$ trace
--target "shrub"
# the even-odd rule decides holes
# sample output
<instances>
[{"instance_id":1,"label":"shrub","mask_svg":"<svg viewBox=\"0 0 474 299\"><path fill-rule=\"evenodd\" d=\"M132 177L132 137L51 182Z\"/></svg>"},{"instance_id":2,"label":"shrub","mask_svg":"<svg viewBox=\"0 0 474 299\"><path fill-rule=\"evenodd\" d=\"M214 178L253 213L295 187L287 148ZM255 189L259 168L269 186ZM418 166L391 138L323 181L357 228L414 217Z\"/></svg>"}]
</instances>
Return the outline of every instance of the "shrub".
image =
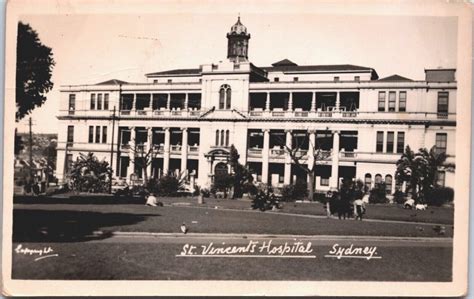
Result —
<instances>
[{"instance_id":1,"label":"shrub","mask_svg":"<svg viewBox=\"0 0 474 299\"><path fill-rule=\"evenodd\" d=\"M386 203L388 202L388 198L386 196L386 187L385 183L378 183L370 192L369 199L369 203L374 204L382 203Z\"/></svg>"},{"instance_id":2,"label":"shrub","mask_svg":"<svg viewBox=\"0 0 474 299\"><path fill-rule=\"evenodd\" d=\"M399 190L397 190L393 195L393 200L398 204L404 204L406 200L405 195L405 193Z\"/></svg>"},{"instance_id":3,"label":"shrub","mask_svg":"<svg viewBox=\"0 0 474 299\"><path fill-rule=\"evenodd\" d=\"M302 180L297 180L295 184L286 185L281 189L282 200L285 201L289 202L306 198L308 194L307 183L306 181Z\"/></svg>"},{"instance_id":4,"label":"shrub","mask_svg":"<svg viewBox=\"0 0 474 299\"><path fill-rule=\"evenodd\" d=\"M211 194L210 190L207 188L201 188L200 191L201 195L205 198L209 198Z\"/></svg>"},{"instance_id":5,"label":"shrub","mask_svg":"<svg viewBox=\"0 0 474 299\"><path fill-rule=\"evenodd\" d=\"M328 201L326 194L327 193L323 193L317 192L319 193L314 193L313 196L313 200L318 202L325 203Z\"/></svg>"},{"instance_id":6,"label":"shrub","mask_svg":"<svg viewBox=\"0 0 474 299\"><path fill-rule=\"evenodd\" d=\"M452 202L454 198L454 191L452 188L446 187L440 187L433 189L426 192L425 197L425 202L429 205L436 206L440 206L448 202Z\"/></svg>"},{"instance_id":7,"label":"shrub","mask_svg":"<svg viewBox=\"0 0 474 299\"><path fill-rule=\"evenodd\" d=\"M158 194L162 196L176 196L179 190L182 189L182 183L177 177L169 175L167 175L161 177L158 182Z\"/></svg>"}]
</instances>

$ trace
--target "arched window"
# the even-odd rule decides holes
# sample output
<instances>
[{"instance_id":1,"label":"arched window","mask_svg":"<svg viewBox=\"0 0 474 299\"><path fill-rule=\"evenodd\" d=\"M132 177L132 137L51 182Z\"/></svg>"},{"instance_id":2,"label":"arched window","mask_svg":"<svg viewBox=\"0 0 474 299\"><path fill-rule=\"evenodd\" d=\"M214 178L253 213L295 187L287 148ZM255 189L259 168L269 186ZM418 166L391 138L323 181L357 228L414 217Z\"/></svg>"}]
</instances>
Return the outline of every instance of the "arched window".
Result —
<instances>
[{"instance_id":1,"label":"arched window","mask_svg":"<svg viewBox=\"0 0 474 299\"><path fill-rule=\"evenodd\" d=\"M376 174L375 177L375 182L374 182L376 186L382 183L382 178L381 174Z\"/></svg>"},{"instance_id":2,"label":"arched window","mask_svg":"<svg viewBox=\"0 0 474 299\"><path fill-rule=\"evenodd\" d=\"M386 194L391 194L392 192L392 176L390 175L386 175L385 179L386 187Z\"/></svg>"},{"instance_id":3,"label":"arched window","mask_svg":"<svg viewBox=\"0 0 474 299\"><path fill-rule=\"evenodd\" d=\"M226 131L225 146L229 146L229 130Z\"/></svg>"},{"instance_id":4,"label":"arched window","mask_svg":"<svg viewBox=\"0 0 474 299\"><path fill-rule=\"evenodd\" d=\"M216 134L215 145L218 146L219 144L219 130L216 130Z\"/></svg>"},{"instance_id":5,"label":"arched window","mask_svg":"<svg viewBox=\"0 0 474 299\"><path fill-rule=\"evenodd\" d=\"M231 107L231 96L232 92L230 86L226 84L225 84L221 86L219 93L219 109L230 109Z\"/></svg>"},{"instance_id":6,"label":"arched window","mask_svg":"<svg viewBox=\"0 0 474 299\"><path fill-rule=\"evenodd\" d=\"M364 181L366 189L366 190L370 190L372 182L372 178L371 174L367 173L365 176L365 181Z\"/></svg>"},{"instance_id":7,"label":"arched window","mask_svg":"<svg viewBox=\"0 0 474 299\"><path fill-rule=\"evenodd\" d=\"M221 87L219 94L219 109L224 109L225 101L225 89L224 89Z\"/></svg>"},{"instance_id":8,"label":"arched window","mask_svg":"<svg viewBox=\"0 0 474 299\"><path fill-rule=\"evenodd\" d=\"M224 130L221 130L221 134L220 145L223 146L224 146L225 134L224 136L225 132Z\"/></svg>"},{"instance_id":9,"label":"arched window","mask_svg":"<svg viewBox=\"0 0 474 299\"><path fill-rule=\"evenodd\" d=\"M226 109L230 109L231 107L231 96L232 92L230 86L226 91Z\"/></svg>"}]
</instances>

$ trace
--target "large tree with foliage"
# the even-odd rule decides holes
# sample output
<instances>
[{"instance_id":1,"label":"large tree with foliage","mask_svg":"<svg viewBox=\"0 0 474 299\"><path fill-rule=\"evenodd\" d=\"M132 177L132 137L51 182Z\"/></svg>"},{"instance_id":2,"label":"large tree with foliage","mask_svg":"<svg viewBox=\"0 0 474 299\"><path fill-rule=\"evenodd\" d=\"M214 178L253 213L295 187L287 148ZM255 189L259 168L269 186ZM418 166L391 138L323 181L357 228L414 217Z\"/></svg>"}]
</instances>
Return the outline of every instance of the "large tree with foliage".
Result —
<instances>
[{"instance_id":1,"label":"large tree with foliage","mask_svg":"<svg viewBox=\"0 0 474 299\"><path fill-rule=\"evenodd\" d=\"M231 179L233 186L233 198L238 198L242 197L243 193L247 191L248 187L253 184L253 177L248 169L244 165L240 164L238 160L240 156L236 148L231 144L229 158L229 163L232 169L233 174Z\"/></svg>"},{"instance_id":2,"label":"large tree with foliage","mask_svg":"<svg viewBox=\"0 0 474 299\"><path fill-rule=\"evenodd\" d=\"M112 170L107 161L99 161L97 157L93 153L89 153L86 155L81 153L75 162L73 162L70 176L72 185L74 190L82 192L102 193L108 192L109 188L109 181Z\"/></svg>"},{"instance_id":3,"label":"large tree with foliage","mask_svg":"<svg viewBox=\"0 0 474 299\"><path fill-rule=\"evenodd\" d=\"M52 70L55 64L53 57L52 49L42 44L36 31L31 28L30 25L18 22L17 47L16 82L16 102L17 106L16 117L16 121L19 121L36 107L40 107L46 100L45 94L53 88L53 83L51 80Z\"/></svg>"},{"instance_id":4,"label":"large tree with foliage","mask_svg":"<svg viewBox=\"0 0 474 299\"><path fill-rule=\"evenodd\" d=\"M414 200L423 202L425 194L437 186L437 179L438 167L442 165L446 159L446 153L437 153L436 148L432 147L429 151L424 148L420 149L416 154L408 145L401 157L397 162L396 179L400 182L405 182L409 183L409 189L406 191L410 191Z\"/></svg>"}]
</instances>

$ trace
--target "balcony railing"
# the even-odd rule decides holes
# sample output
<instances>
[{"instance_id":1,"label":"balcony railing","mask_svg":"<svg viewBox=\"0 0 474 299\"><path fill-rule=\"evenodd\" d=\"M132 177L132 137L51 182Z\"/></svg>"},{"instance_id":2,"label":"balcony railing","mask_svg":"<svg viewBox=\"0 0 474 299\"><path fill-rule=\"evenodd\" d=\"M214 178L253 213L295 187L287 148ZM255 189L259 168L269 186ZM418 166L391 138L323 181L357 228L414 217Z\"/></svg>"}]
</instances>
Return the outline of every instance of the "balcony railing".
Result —
<instances>
[{"instance_id":1,"label":"balcony railing","mask_svg":"<svg viewBox=\"0 0 474 299\"><path fill-rule=\"evenodd\" d=\"M283 156L285 154L285 150L283 149L270 149L270 156L275 157Z\"/></svg>"}]
</instances>

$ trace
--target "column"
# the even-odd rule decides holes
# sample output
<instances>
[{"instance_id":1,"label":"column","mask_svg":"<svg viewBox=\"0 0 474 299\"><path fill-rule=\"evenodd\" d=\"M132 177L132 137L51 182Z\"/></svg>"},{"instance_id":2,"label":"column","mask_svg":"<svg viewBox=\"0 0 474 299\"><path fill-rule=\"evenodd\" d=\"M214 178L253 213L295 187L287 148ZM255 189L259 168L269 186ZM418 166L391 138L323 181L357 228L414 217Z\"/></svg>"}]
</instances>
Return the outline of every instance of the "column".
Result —
<instances>
[{"instance_id":1,"label":"column","mask_svg":"<svg viewBox=\"0 0 474 299\"><path fill-rule=\"evenodd\" d=\"M189 98L189 94L187 93L185 94L184 109L187 110L188 110Z\"/></svg>"},{"instance_id":2,"label":"column","mask_svg":"<svg viewBox=\"0 0 474 299\"><path fill-rule=\"evenodd\" d=\"M208 164L208 182L207 184L210 188L212 185L213 169L212 165L213 163L212 158L210 157L207 158Z\"/></svg>"},{"instance_id":3,"label":"column","mask_svg":"<svg viewBox=\"0 0 474 299\"><path fill-rule=\"evenodd\" d=\"M133 94L132 109L132 111L135 111L136 110L136 106L137 96L136 94Z\"/></svg>"},{"instance_id":4,"label":"column","mask_svg":"<svg viewBox=\"0 0 474 299\"><path fill-rule=\"evenodd\" d=\"M291 91L289 94L288 106L288 110L290 111L293 111L293 94Z\"/></svg>"},{"instance_id":5,"label":"column","mask_svg":"<svg viewBox=\"0 0 474 299\"><path fill-rule=\"evenodd\" d=\"M336 111L339 111L340 107L340 92L336 92L336 102L335 107Z\"/></svg>"},{"instance_id":6,"label":"column","mask_svg":"<svg viewBox=\"0 0 474 299\"><path fill-rule=\"evenodd\" d=\"M339 157L339 131L333 131L333 139L332 160L331 173L330 184L330 188L333 189L337 189L338 187L338 177Z\"/></svg>"},{"instance_id":7,"label":"column","mask_svg":"<svg viewBox=\"0 0 474 299\"><path fill-rule=\"evenodd\" d=\"M267 184L268 184L269 168L269 149L270 137L270 133L269 129L265 129L263 130L264 136L263 148L262 153L262 183Z\"/></svg>"},{"instance_id":8,"label":"column","mask_svg":"<svg viewBox=\"0 0 474 299\"><path fill-rule=\"evenodd\" d=\"M284 184L287 185L291 183L291 171L292 159L288 151L290 149L291 151L292 147L292 135L291 130L286 130L286 142L285 157L284 176Z\"/></svg>"},{"instance_id":9,"label":"column","mask_svg":"<svg viewBox=\"0 0 474 299\"><path fill-rule=\"evenodd\" d=\"M270 94L271 93L267 92L266 97L265 107L265 111L270 111Z\"/></svg>"},{"instance_id":10,"label":"column","mask_svg":"<svg viewBox=\"0 0 474 299\"><path fill-rule=\"evenodd\" d=\"M311 112L315 112L316 110L316 93L314 92L312 93L311 108Z\"/></svg>"},{"instance_id":11,"label":"column","mask_svg":"<svg viewBox=\"0 0 474 299\"><path fill-rule=\"evenodd\" d=\"M135 153L133 149L135 148L135 144L136 134L135 127L131 127L130 129L131 131L131 135L129 143L129 147L131 148L129 151L129 165L127 169L127 181L131 180L130 179L131 174L135 173L134 172L134 165L135 167L134 161L133 163L135 157L134 156Z\"/></svg>"},{"instance_id":12,"label":"column","mask_svg":"<svg viewBox=\"0 0 474 299\"><path fill-rule=\"evenodd\" d=\"M164 142L164 148L163 167L163 175L168 175L169 170L170 150L170 128L168 127L163 129L165 130Z\"/></svg>"},{"instance_id":13,"label":"column","mask_svg":"<svg viewBox=\"0 0 474 299\"><path fill-rule=\"evenodd\" d=\"M188 148L188 129L186 128L182 128L182 138L181 157L181 173L183 173L183 175L187 176L187 168Z\"/></svg>"},{"instance_id":14,"label":"column","mask_svg":"<svg viewBox=\"0 0 474 299\"><path fill-rule=\"evenodd\" d=\"M311 171L313 171L315 166L314 156L315 150L315 143L316 139L315 130L310 130L309 133L309 141L307 159L308 169ZM311 184L310 179L311 179L310 175L307 176L308 182L307 180L308 185Z\"/></svg>"},{"instance_id":15,"label":"column","mask_svg":"<svg viewBox=\"0 0 474 299\"><path fill-rule=\"evenodd\" d=\"M153 150L152 140L153 136L153 129L152 127L148 127L147 130L147 144L146 153L151 153L149 152ZM152 169L153 155L151 154L149 154L149 160L145 162L149 163L150 164L146 166L147 168L148 179L149 178L151 178L152 174Z\"/></svg>"},{"instance_id":16,"label":"column","mask_svg":"<svg viewBox=\"0 0 474 299\"><path fill-rule=\"evenodd\" d=\"M166 105L168 111L169 109L170 111L171 94L169 92L167 95L167 107Z\"/></svg>"},{"instance_id":17,"label":"column","mask_svg":"<svg viewBox=\"0 0 474 299\"><path fill-rule=\"evenodd\" d=\"M153 109L153 94L150 94L149 106L149 110L152 111Z\"/></svg>"}]
</instances>

